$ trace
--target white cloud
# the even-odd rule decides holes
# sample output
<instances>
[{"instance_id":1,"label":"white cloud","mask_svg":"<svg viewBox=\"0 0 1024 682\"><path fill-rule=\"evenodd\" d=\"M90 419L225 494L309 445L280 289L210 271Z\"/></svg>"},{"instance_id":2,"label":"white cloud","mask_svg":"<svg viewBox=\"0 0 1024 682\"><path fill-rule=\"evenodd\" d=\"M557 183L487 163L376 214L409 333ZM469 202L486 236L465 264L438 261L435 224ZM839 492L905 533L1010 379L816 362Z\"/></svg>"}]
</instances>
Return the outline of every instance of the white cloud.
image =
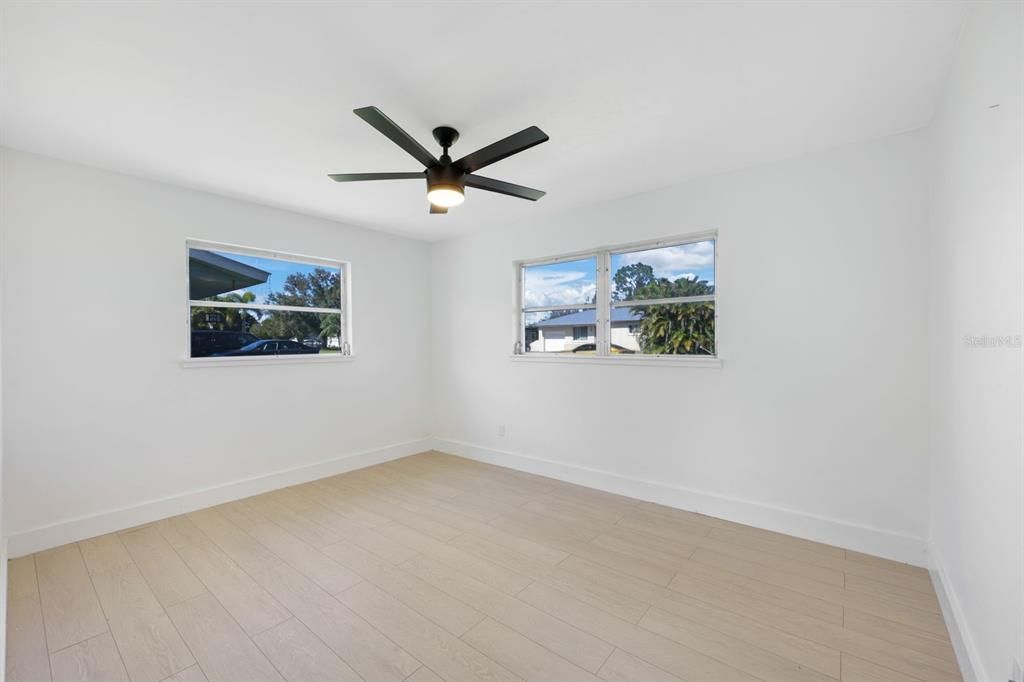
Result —
<instances>
[{"instance_id":1,"label":"white cloud","mask_svg":"<svg viewBox=\"0 0 1024 682\"><path fill-rule=\"evenodd\" d=\"M706 241L664 248L621 254L621 265L628 265L641 262L653 267L655 277L663 277L673 280L683 277L693 277L693 269L703 269L714 265L714 242Z\"/></svg>"},{"instance_id":2,"label":"white cloud","mask_svg":"<svg viewBox=\"0 0 1024 682\"><path fill-rule=\"evenodd\" d=\"M596 292L596 284L592 281L587 280L588 274L583 272L565 271L532 272L526 269L524 280L524 307L538 307L564 305L589 302Z\"/></svg>"}]
</instances>

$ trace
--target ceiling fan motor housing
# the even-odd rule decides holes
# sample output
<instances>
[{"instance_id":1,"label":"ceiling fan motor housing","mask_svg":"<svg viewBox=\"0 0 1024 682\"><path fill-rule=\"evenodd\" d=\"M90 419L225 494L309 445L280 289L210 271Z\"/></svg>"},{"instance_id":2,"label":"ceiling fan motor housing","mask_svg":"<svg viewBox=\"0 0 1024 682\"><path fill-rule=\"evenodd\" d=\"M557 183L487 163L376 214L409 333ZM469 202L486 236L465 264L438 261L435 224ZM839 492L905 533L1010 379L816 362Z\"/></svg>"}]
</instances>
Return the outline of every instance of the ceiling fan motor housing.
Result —
<instances>
[{"instance_id":1,"label":"ceiling fan motor housing","mask_svg":"<svg viewBox=\"0 0 1024 682\"><path fill-rule=\"evenodd\" d=\"M465 173L455 165L450 164L446 165L437 165L426 169L426 174L428 190L443 189L451 189L460 193L464 193L465 183Z\"/></svg>"}]
</instances>

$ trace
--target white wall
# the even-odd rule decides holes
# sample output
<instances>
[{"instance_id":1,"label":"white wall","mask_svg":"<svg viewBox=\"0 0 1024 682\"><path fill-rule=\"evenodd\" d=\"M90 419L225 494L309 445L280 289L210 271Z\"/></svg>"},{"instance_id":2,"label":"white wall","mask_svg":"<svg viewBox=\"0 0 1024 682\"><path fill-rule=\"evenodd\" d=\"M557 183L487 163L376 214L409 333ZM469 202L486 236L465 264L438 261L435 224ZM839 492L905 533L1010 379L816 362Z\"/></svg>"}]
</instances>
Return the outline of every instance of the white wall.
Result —
<instances>
[{"instance_id":1,"label":"white wall","mask_svg":"<svg viewBox=\"0 0 1024 682\"><path fill-rule=\"evenodd\" d=\"M922 563L927 514L925 443L925 196L923 134L912 133L691 183L436 244L433 252L434 430L443 447L791 532ZM719 229L719 348L724 364L718 369L512 362L515 292L512 260L556 255L599 246L709 230ZM497 436L500 423L508 425L506 437Z\"/></svg>"},{"instance_id":2,"label":"white wall","mask_svg":"<svg viewBox=\"0 0 1024 682\"><path fill-rule=\"evenodd\" d=\"M1013 655L1024 664L1024 604L1022 596L1024 537L1022 497L1024 493L1024 424L1022 420L1022 350L1020 346L968 346L964 337L1019 336L1024 332L1024 266L1024 212L1022 208L1024 109L1022 105L1022 4L976 2L961 39L956 62L932 127L933 167L931 194L931 315L929 341L932 354L931 492L931 541L935 563L953 608L978 680L1009 680Z\"/></svg>"},{"instance_id":3,"label":"white wall","mask_svg":"<svg viewBox=\"0 0 1024 682\"><path fill-rule=\"evenodd\" d=\"M4 526L4 516L3 509L5 497L3 490L3 393L0 389L0 631L6 634L7 606L7 573L8 567L7 544L7 538ZM2 361L3 317L2 296L5 289L5 280L2 254L5 250L4 224L5 215L4 208L8 199L6 180L2 163L0 163L0 387L2 387ZM0 669L6 670L6 636L0 639Z\"/></svg>"},{"instance_id":4,"label":"white wall","mask_svg":"<svg viewBox=\"0 0 1024 682\"><path fill-rule=\"evenodd\" d=\"M5 524L13 555L100 531L131 518L118 509L428 437L429 246L422 243L255 205L118 175L8 150L2 158L6 203L4 207L3 378ZM318 365L183 369L186 309L185 239L191 237L352 261L355 362ZM218 492L151 508L160 515L217 498ZM249 492L263 484L252 481L229 490ZM330 466L308 470L323 476Z\"/></svg>"}]
</instances>

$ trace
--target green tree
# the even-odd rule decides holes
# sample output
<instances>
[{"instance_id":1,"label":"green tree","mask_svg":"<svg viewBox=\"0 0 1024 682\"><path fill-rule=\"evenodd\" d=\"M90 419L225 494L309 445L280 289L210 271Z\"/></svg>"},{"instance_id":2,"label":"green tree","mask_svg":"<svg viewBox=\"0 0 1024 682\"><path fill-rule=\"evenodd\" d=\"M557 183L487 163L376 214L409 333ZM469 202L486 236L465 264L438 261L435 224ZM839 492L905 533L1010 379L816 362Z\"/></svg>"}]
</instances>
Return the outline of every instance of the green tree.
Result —
<instances>
[{"instance_id":1,"label":"green tree","mask_svg":"<svg viewBox=\"0 0 1024 682\"><path fill-rule=\"evenodd\" d=\"M330 308L339 308L340 296L340 272L317 267L310 273L291 273L286 279L281 291L269 294L267 298L268 304Z\"/></svg>"},{"instance_id":2,"label":"green tree","mask_svg":"<svg viewBox=\"0 0 1024 682\"><path fill-rule=\"evenodd\" d=\"M340 308L341 280L339 272L317 267L311 273L291 273L286 279L281 291L267 295L267 302L272 304L305 307ZM268 311L252 333L262 338L296 339L315 338L325 339L340 335L340 320L338 315L321 313L296 311Z\"/></svg>"},{"instance_id":3,"label":"green tree","mask_svg":"<svg viewBox=\"0 0 1024 682\"><path fill-rule=\"evenodd\" d=\"M633 300L637 291L652 284L656 280L652 266L642 263L635 263L619 268L613 278L615 287L614 294L615 300Z\"/></svg>"}]
</instances>

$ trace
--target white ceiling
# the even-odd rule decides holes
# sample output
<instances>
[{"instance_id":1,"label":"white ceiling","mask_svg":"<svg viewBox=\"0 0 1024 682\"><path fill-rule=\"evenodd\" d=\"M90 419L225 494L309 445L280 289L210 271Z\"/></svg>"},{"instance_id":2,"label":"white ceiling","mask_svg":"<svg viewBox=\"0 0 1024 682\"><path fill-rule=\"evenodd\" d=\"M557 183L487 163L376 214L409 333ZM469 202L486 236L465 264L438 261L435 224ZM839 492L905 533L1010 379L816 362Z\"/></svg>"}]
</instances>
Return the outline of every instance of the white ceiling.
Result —
<instances>
[{"instance_id":1,"label":"white ceiling","mask_svg":"<svg viewBox=\"0 0 1024 682\"><path fill-rule=\"evenodd\" d=\"M2 143L9 146L424 239L439 239L497 223L662 187L691 178L926 126L948 67L965 7L960 1L762 2L615 3L610 2L506 3L95 2L3 4L0 17L2 36ZM465 203L446 216L428 216L424 186L414 180L336 185L325 173L420 170L414 160L350 112L372 103L433 151L432 127L453 124L463 136L452 152L455 158L530 125L539 125L551 141L487 168L485 175L547 190L538 204L470 189Z\"/></svg>"}]
</instances>

